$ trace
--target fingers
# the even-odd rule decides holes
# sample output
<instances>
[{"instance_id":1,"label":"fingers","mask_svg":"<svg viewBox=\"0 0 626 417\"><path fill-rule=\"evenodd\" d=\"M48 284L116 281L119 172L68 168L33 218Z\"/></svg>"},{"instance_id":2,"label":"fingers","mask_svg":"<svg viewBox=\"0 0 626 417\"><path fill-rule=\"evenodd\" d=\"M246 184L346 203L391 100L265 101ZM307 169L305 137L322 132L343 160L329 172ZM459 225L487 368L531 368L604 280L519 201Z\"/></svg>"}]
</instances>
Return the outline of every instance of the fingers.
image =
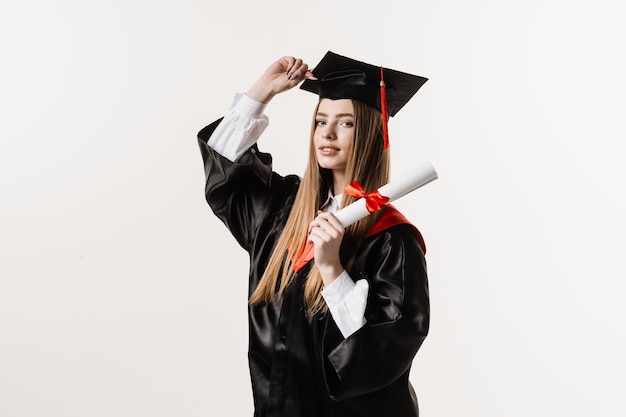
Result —
<instances>
[{"instance_id":1,"label":"fingers","mask_svg":"<svg viewBox=\"0 0 626 417\"><path fill-rule=\"evenodd\" d=\"M310 232L308 236L308 241L313 243L315 263L319 271L326 286L340 274L343 268L339 254L344 233L343 227L333 214L329 213L321 213L310 223L309 228Z\"/></svg>"},{"instance_id":2,"label":"fingers","mask_svg":"<svg viewBox=\"0 0 626 417\"><path fill-rule=\"evenodd\" d=\"M295 81L293 80L301 81L308 77L312 76L312 72L308 70L308 65L302 61L302 59L291 57L287 57L287 63L288 61L287 70L288 81Z\"/></svg>"},{"instance_id":3,"label":"fingers","mask_svg":"<svg viewBox=\"0 0 626 417\"><path fill-rule=\"evenodd\" d=\"M335 229L326 228L322 225L323 226L317 226L312 228L308 238L316 243L329 242L334 239L338 238L340 235Z\"/></svg>"},{"instance_id":4,"label":"fingers","mask_svg":"<svg viewBox=\"0 0 626 417\"><path fill-rule=\"evenodd\" d=\"M296 87L301 82L306 78L313 76L312 72L308 69L308 65L304 63L301 59L290 56L283 56L270 65L256 82L251 87L246 93L252 99L262 103L268 103L275 95Z\"/></svg>"},{"instance_id":5,"label":"fingers","mask_svg":"<svg viewBox=\"0 0 626 417\"><path fill-rule=\"evenodd\" d=\"M287 67L287 74L290 75L293 73L302 66L303 62L302 59L297 58L293 57L288 57L289 64Z\"/></svg>"},{"instance_id":6,"label":"fingers","mask_svg":"<svg viewBox=\"0 0 626 417\"><path fill-rule=\"evenodd\" d=\"M344 228L343 226L332 213L320 213L309 225L308 231L311 236L312 233L326 241L338 238L342 236L344 232Z\"/></svg>"},{"instance_id":7,"label":"fingers","mask_svg":"<svg viewBox=\"0 0 626 417\"><path fill-rule=\"evenodd\" d=\"M341 223L335 216L333 213L320 213L320 216L324 215L324 218L327 218L328 222L337 230L339 230L343 235L344 227Z\"/></svg>"},{"instance_id":8,"label":"fingers","mask_svg":"<svg viewBox=\"0 0 626 417\"><path fill-rule=\"evenodd\" d=\"M316 256L318 256L318 250L322 248L327 248L324 250L330 250L334 247L337 252L339 249L342 238L342 235L335 230L325 229L322 227L314 227L309 235L308 234L307 240L315 245L316 251Z\"/></svg>"}]
</instances>

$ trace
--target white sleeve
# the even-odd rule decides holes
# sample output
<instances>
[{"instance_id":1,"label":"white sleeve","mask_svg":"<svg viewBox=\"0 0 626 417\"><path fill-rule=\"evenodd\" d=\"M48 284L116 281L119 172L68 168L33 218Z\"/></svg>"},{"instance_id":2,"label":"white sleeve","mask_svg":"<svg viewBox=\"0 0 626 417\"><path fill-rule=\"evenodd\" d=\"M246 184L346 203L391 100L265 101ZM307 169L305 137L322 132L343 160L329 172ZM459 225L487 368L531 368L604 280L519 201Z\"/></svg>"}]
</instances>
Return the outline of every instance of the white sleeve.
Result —
<instances>
[{"instance_id":1,"label":"white sleeve","mask_svg":"<svg viewBox=\"0 0 626 417\"><path fill-rule=\"evenodd\" d=\"M366 306L369 289L369 283L364 279L359 280L355 283L345 269L340 276L322 290L321 293L328 306L332 316L345 339L362 327L366 322L364 315Z\"/></svg>"},{"instance_id":2,"label":"white sleeve","mask_svg":"<svg viewBox=\"0 0 626 417\"><path fill-rule=\"evenodd\" d=\"M221 155L233 162L243 155L249 148L255 144L269 123L268 117L263 114L266 105L258 102L241 93L237 93L228 111L208 140L207 144Z\"/></svg>"}]
</instances>

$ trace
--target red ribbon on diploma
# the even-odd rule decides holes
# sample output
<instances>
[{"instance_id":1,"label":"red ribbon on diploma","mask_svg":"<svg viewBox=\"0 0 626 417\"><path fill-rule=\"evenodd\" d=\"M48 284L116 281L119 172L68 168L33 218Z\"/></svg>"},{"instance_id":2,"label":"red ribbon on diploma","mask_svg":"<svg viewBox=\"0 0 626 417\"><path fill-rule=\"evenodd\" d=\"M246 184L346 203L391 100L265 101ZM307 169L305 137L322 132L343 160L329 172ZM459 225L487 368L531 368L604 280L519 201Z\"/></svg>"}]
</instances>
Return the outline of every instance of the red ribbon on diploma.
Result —
<instances>
[{"instance_id":1,"label":"red ribbon on diploma","mask_svg":"<svg viewBox=\"0 0 626 417\"><path fill-rule=\"evenodd\" d=\"M378 210L382 208L389 203L389 198L381 195L378 189L367 194L359 182L353 180L351 183L345 186L345 190L346 194L350 195L356 198L364 198L368 212L373 212Z\"/></svg>"}]
</instances>

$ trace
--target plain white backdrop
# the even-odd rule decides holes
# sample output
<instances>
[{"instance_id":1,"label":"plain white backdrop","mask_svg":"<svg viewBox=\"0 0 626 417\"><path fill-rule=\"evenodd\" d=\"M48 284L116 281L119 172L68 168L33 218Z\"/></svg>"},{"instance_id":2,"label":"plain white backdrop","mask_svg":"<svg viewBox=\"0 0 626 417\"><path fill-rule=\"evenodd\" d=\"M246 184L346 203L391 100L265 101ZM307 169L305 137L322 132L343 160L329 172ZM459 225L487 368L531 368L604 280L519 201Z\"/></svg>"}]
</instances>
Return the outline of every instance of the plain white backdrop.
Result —
<instances>
[{"instance_id":1,"label":"plain white backdrop","mask_svg":"<svg viewBox=\"0 0 626 417\"><path fill-rule=\"evenodd\" d=\"M432 309L431 332L415 360L412 375L423 417L620 416L626 415L626 314L624 188L626 67L622 1L616 0L323 1L304 3L276 0L242 2L111 0L106 2L22 0L0 2L0 415L4 417L68 417L251 416L252 401L247 368L246 280L248 259L204 202L202 166L195 133L225 112L235 92L244 92L271 62L283 55L297 55L314 67L328 49L367 62L425 76L430 79L389 125L394 177L428 160L438 169L439 179L395 204L420 228L427 240ZM274 154L276 171L302 174L314 95L294 89L273 101L266 111L272 122L259 146Z\"/></svg>"}]
</instances>

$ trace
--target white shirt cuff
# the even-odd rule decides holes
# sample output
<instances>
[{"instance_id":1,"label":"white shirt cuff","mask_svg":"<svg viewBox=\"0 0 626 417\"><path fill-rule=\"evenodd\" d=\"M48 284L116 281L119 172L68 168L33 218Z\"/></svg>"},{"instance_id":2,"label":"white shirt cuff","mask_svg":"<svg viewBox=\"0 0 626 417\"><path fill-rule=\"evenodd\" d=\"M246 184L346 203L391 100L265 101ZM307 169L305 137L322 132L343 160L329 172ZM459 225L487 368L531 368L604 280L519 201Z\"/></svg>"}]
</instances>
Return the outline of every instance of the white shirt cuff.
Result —
<instances>
[{"instance_id":1,"label":"white shirt cuff","mask_svg":"<svg viewBox=\"0 0 626 417\"><path fill-rule=\"evenodd\" d=\"M367 302L367 298L369 290L369 283L364 279L359 280L355 283L345 269L340 276L322 290L321 293L327 304L333 318L345 339L362 327L366 322L364 315Z\"/></svg>"},{"instance_id":2,"label":"white shirt cuff","mask_svg":"<svg viewBox=\"0 0 626 417\"><path fill-rule=\"evenodd\" d=\"M230 108L212 134L207 143L213 149L221 155L233 162L240 158L249 148L255 144L268 125L269 119L263 113L266 105L258 102L250 98L245 94L237 93L234 98Z\"/></svg>"}]
</instances>

